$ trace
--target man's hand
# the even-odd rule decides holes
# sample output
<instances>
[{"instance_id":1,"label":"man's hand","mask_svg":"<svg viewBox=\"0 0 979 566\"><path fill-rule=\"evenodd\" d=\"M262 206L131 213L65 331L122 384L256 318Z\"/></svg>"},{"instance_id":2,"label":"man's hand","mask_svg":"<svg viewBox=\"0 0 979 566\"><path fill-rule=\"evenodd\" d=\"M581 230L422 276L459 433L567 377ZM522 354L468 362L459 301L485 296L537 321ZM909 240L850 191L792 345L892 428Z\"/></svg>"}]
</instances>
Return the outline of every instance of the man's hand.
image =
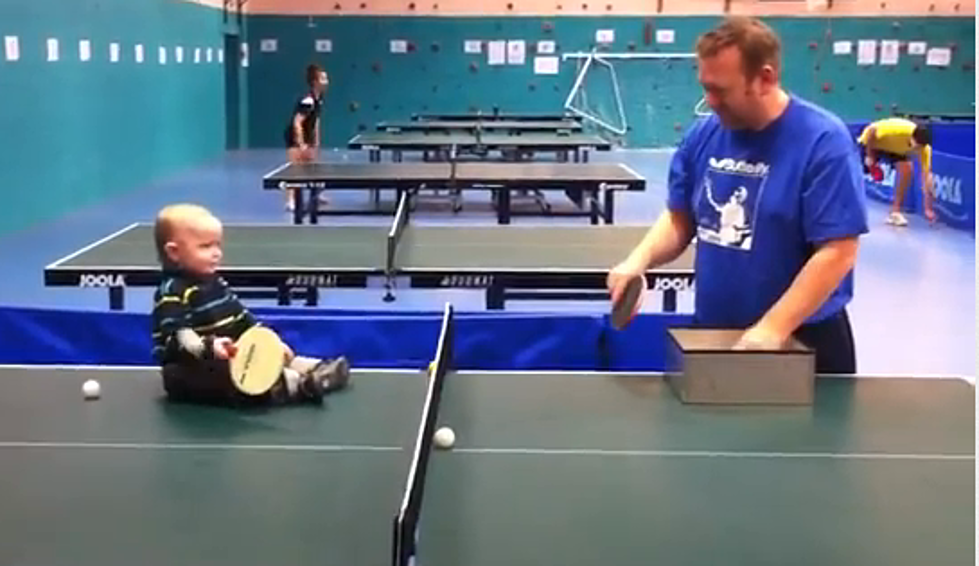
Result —
<instances>
[{"instance_id":1,"label":"man's hand","mask_svg":"<svg viewBox=\"0 0 979 566\"><path fill-rule=\"evenodd\" d=\"M642 266L628 259L612 268L607 277L607 287L611 295L611 302L617 303L626 289L628 282L638 276L643 276L645 271Z\"/></svg>"},{"instance_id":2,"label":"man's hand","mask_svg":"<svg viewBox=\"0 0 979 566\"><path fill-rule=\"evenodd\" d=\"M217 359L224 360L229 360L234 357L237 351L235 341L228 337L218 337L214 339L213 346L214 355Z\"/></svg>"},{"instance_id":3,"label":"man's hand","mask_svg":"<svg viewBox=\"0 0 979 566\"><path fill-rule=\"evenodd\" d=\"M744 332L734 347L735 350L781 350L789 340L789 335L769 325L762 323L758 323Z\"/></svg>"}]
</instances>

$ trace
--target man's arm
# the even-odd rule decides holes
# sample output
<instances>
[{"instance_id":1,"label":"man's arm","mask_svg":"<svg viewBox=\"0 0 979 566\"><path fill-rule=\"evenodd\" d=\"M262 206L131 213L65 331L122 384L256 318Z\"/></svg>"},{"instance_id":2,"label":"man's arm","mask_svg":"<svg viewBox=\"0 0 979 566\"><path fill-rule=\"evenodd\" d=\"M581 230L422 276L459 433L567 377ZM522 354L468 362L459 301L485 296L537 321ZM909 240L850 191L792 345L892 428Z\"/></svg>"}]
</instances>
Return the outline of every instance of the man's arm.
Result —
<instances>
[{"instance_id":1,"label":"man's arm","mask_svg":"<svg viewBox=\"0 0 979 566\"><path fill-rule=\"evenodd\" d=\"M746 332L738 347L757 345L768 347L778 347L822 306L855 265L858 247L858 237L869 230L861 172L857 155L845 131L830 131L818 142L803 179L802 200L802 226L805 239L817 249L796 276L790 286L753 327Z\"/></svg>"},{"instance_id":2,"label":"man's arm","mask_svg":"<svg viewBox=\"0 0 979 566\"><path fill-rule=\"evenodd\" d=\"M643 270L651 269L672 261L679 257L690 243L694 234L692 219L686 211L677 209L667 209L659 216L654 224L647 232L643 239L629 255L626 262Z\"/></svg>"},{"instance_id":3,"label":"man's arm","mask_svg":"<svg viewBox=\"0 0 979 566\"><path fill-rule=\"evenodd\" d=\"M305 143L302 126L304 115L301 113L297 112L294 117L293 122L293 131L297 145L301 148L305 147Z\"/></svg>"},{"instance_id":4,"label":"man's arm","mask_svg":"<svg viewBox=\"0 0 979 566\"><path fill-rule=\"evenodd\" d=\"M825 302L855 265L858 248L858 238L856 236L828 241L821 245L800 271L789 288L756 325L771 330L779 336L789 336Z\"/></svg>"}]
</instances>

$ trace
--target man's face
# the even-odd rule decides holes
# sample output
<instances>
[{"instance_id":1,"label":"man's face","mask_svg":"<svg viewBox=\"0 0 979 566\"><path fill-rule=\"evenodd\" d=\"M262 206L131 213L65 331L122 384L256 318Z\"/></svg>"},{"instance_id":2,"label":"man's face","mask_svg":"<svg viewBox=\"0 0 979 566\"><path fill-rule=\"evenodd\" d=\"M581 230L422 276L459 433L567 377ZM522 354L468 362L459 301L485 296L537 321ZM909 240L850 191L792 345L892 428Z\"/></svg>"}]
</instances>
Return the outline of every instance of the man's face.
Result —
<instances>
[{"instance_id":1,"label":"man's face","mask_svg":"<svg viewBox=\"0 0 979 566\"><path fill-rule=\"evenodd\" d=\"M327 72L320 72L317 77L314 83L314 87L315 91L319 94L323 94L326 90L329 84Z\"/></svg>"},{"instance_id":2,"label":"man's face","mask_svg":"<svg viewBox=\"0 0 979 566\"><path fill-rule=\"evenodd\" d=\"M743 68L741 54L737 47L731 46L721 50L713 56L699 59L698 78L705 92L706 102L726 127L734 129L741 129L749 127L758 122L762 114L763 106L763 96L770 91L774 78L774 70L767 65L757 77L747 78Z\"/></svg>"}]
</instances>

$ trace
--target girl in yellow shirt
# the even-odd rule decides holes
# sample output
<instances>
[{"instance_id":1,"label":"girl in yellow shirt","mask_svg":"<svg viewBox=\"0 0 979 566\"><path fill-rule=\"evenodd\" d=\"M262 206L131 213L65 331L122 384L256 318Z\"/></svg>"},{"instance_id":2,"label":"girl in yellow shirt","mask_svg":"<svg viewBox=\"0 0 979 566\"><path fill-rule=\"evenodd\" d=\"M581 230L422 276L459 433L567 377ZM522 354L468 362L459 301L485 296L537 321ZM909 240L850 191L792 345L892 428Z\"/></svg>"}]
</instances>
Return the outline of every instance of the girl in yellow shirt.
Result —
<instances>
[{"instance_id":1,"label":"girl in yellow shirt","mask_svg":"<svg viewBox=\"0 0 979 566\"><path fill-rule=\"evenodd\" d=\"M933 181L931 173L932 141L931 131L927 125L918 123L902 118L893 117L880 120L869 124L862 132L857 140L863 151L865 168L868 172L876 168L879 161L890 162L897 172L894 198L887 223L903 227L908 221L900 211L901 204L914 172L912 160L916 155L921 161L922 185L924 200L924 214L932 224L936 218L933 208Z\"/></svg>"}]
</instances>

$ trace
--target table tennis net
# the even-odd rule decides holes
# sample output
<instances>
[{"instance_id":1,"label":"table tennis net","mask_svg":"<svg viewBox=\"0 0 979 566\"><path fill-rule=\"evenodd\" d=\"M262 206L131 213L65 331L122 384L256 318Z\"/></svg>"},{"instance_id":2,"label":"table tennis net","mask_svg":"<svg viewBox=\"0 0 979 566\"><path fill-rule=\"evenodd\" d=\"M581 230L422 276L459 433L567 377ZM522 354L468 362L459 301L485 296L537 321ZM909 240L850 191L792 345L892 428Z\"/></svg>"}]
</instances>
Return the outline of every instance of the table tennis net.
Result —
<instances>
[{"instance_id":1,"label":"table tennis net","mask_svg":"<svg viewBox=\"0 0 979 566\"><path fill-rule=\"evenodd\" d=\"M452 360L453 314L452 305L446 305L444 313L433 367L428 371L428 385L416 441L400 508L394 520L393 528L393 559L392 566L410 566L415 563L417 536L429 459L431 454L435 429L438 417L443 385Z\"/></svg>"},{"instance_id":2,"label":"table tennis net","mask_svg":"<svg viewBox=\"0 0 979 566\"><path fill-rule=\"evenodd\" d=\"M394 273L395 262L395 258L398 246L407 226L409 217L409 196L406 191L401 196L392 226L387 237L386 274L390 275Z\"/></svg>"}]
</instances>

